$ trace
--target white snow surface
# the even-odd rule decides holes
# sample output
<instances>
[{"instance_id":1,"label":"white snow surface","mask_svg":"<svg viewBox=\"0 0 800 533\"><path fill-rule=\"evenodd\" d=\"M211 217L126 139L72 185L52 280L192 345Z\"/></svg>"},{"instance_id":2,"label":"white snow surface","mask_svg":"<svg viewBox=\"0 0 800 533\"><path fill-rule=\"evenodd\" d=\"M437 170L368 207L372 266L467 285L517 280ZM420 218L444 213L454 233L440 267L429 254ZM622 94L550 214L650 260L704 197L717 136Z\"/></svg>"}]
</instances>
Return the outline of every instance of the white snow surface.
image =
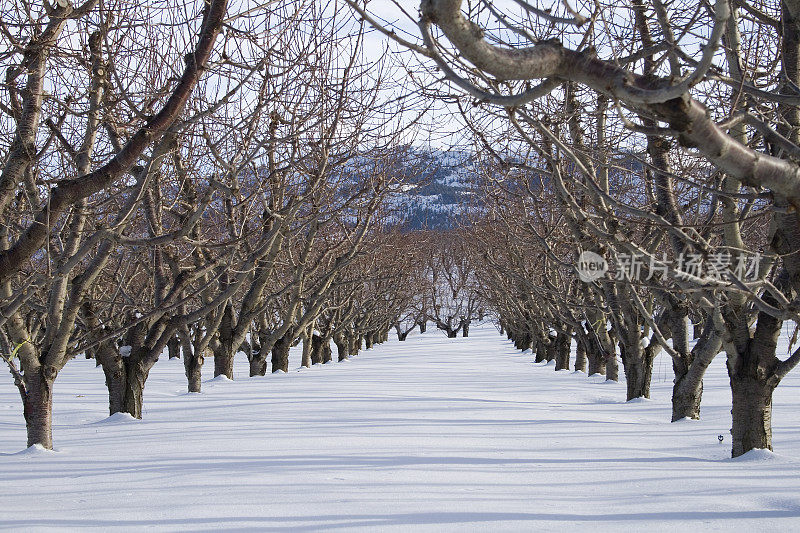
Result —
<instances>
[{"instance_id":1,"label":"white snow surface","mask_svg":"<svg viewBox=\"0 0 800 533\"><path fill-rule=\"evenodd\" d=\"M730 459L730 399L723 355L714 360L705 381L701 421L670 423L671 361L662 353L655 362L651 401L625 403L625 383L606 383L605 378L532 365L530 354L521 354L490 325L470 328L471 339L449 339L432 329L401 343L393 339L344 363L299 370L300 351L293 348L289 375L248 378L246 357L237 354L234 382L221 386L211 382L213 360L206 360L204 393L187 395L182 361L161 358L146 384L143 420L132 423L123 416L108 418L103 372L90 361L75 358L55 381L54 424L55 453L34 449L19 453L26 440L20 399L10 379L0 390L0 530L155 530L364 531L615 531L800 530L800 370L790 374L775 391L773 424L775 453L757 449L736 460Z\"/></svg>"}]
</instances>

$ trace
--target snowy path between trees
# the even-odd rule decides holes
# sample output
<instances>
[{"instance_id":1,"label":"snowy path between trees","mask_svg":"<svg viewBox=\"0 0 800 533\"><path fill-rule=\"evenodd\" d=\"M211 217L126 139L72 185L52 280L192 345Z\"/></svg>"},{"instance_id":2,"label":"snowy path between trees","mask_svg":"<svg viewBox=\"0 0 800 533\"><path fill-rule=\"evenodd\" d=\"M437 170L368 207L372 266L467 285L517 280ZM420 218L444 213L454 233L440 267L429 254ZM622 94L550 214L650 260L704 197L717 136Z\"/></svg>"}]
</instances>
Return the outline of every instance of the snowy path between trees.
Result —
<instances>
[{"instance_id":1,"label":"snowy path between trees","mask_svg":"<svg viewBox=\"0 0 800 533\"><path fill-rule=\"evenodd\" d=\"M108 419L103 373L92 361L73 359L55 382L54 452L23 450L25 434L20 401L8 375L0 391L0 524L3 529L96 529L227 530L520 531L580 528L596 530L792 530L800 526L800 372L791 373L775 392L774 453L755 451L737 460L730 460L730 397L722 354L715 360L705 382L701 421L670 424L671 365L663 355L655 363L652 400L626 404L624 385L533 364L489 325L473 328L470 339L448 339L436 331L413 335L403 344L393 339L348 361L259 378L247 378L247 360L239 353L234 382L206 380L203 394L186 395L182 361L162 359L153 369L145 391L144 420ZM299 352L293 351L291 368L299 368ZM203 372L211 376L214 362L208 359Z\"/></svg>"}]
</instances>

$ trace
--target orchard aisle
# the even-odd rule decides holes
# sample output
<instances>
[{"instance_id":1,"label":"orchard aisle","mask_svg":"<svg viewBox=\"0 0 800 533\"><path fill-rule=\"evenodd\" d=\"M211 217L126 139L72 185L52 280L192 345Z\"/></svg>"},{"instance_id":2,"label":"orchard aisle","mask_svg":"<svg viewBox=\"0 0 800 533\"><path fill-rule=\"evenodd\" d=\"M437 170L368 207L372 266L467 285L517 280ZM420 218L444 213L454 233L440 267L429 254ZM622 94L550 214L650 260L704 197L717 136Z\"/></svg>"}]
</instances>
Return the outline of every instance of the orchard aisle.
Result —
<instances>
[{"instance_id":1,"label":"orchard aisle","mask_svg":"<svg viewBox=\"0 0 800 533\"><path fill-rule=\"evenodd\" d=\"M56 382L54 424L55 452L17 452L26 441L20 403L9 377L0 392L0 527L15 529L55 527L77 530L153 526L167 530L288 529L499 531L582 527L605 530L744 529L775 530L800 528L800 374L792 373L776 391L774 422L776 454L754 452L738 460L729 460L729 395L723 357L719 356L707 375L702 422L669 423L670 362L663 357L656 361L652 401L624 404L624 386L532 364L489 326L474 327L471 339L447 339L437 331L388 342L349 361L259 378L247 378L247 362L240 353L234 382L206 380L203 394L186 395L182 362L162 360L154 367L145 392L144 420L107 419L102 371L86 360L72 360ZM208 359L204 371L210 375L214 363ZM291 368L300 366L294 351Z\"/></svg>"}]
</instances>

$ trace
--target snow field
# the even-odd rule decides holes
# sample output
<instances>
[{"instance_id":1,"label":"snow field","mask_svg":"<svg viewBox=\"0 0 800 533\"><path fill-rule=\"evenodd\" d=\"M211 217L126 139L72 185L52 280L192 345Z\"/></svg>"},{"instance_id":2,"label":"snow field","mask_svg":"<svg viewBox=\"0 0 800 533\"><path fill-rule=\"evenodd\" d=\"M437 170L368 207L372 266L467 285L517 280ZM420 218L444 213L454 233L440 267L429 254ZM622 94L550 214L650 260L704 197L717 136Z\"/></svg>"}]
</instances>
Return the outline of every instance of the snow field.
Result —
<instances>
[{"instance_id":1,"label":"snow field","mask_svg":"<svg viewBox=\"0 0 800 533\"><path fill-rule=\"evenodd\" d=\"M14 530L68 529L77 531L109 529L220 530L514 531L584 529L605 531L800 530L800 372L791 373L775 391L773 424L775 453L756 451L736 460L730 460L730 394L722 354L716 358L706 377L701 421L670 422L671 362L663 354L655 362L651 401L625 402L625 385L532 363L530 355L518 353L491 325L472 327L470 339L448 339L434 329L401 343L394 339L343 363L299 369L299 350L293 349L289 373L249 379L244 355L237 355L234 381L212 379L213 361L206 359L202 394L186 394L182 361L163 358L153 368L145 390L144 420L107 415L107 400L102 371L84 359L71 360L55 383L54 451L24 450L25 430L19 397L9 378L0 392L0 528Z\"/></svg>"}]
</instances>

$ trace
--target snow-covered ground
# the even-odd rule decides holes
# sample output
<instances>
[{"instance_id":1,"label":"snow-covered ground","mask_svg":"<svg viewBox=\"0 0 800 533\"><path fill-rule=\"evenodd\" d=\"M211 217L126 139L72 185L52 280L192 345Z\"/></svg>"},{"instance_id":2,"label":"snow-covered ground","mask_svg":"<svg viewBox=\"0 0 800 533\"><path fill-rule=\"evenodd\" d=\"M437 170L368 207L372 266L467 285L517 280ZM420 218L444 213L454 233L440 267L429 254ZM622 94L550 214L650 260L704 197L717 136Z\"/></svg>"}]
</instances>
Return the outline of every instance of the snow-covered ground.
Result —
<instances>
[{"instance_id":1,"label":"snow-covered ground","mask_svg":"<svg viewBox=\"0 0 800 533\"><path fill-rule=\"evenodd\" d=\"M20 530L85 529L235 530L512 531L581 529L625 531L694 530L800 530L800 372L791 373L775 394L774 439L776 454L757 451L737 460L729 459L729 396L723 358L718 356L705 382L702 422L669 423L670 362L661 356L655 363L652 401L624 403L624 385L532 364L529 355L520 354L490 326L473 328L471 339L447 339L436 331L410 337L405 344L392 340L349 361L260 378L247 378L247 362L240 353L234 382L210 380L214 362L208 360L203 394L186 395L182 362L162 360L154 367L145 392L144 420L108 419L102 371L86 360L72 360L56 381L54 425L55 452L23 451L25 432L19 399L8 375L0 392L0 527ZM292 369L300 365L293 352Z\"/></svg>"}]
</instances>

